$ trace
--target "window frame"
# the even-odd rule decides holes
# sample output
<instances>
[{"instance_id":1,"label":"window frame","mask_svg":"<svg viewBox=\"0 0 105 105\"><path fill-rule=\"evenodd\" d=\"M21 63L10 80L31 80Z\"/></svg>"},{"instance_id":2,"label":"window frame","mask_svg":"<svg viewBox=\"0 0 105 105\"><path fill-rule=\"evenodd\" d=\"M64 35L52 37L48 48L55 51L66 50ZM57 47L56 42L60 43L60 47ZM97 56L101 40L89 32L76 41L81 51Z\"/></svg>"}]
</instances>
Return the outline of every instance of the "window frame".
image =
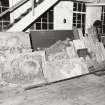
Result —
<instances>
[{"instance_id":1,"label":"window frame","mask_svg":"<svg viewBox=\"0 0 105 105\"><path fill-rule=\"evenodd\" d=\"M85 22L86 18L86 3L84 2L73 2L74 4L73 5L73 27L79 28L83 28L82 29L84 28L85 30L85 24L86 20ZM78 5L81 4L81 10L79 10ZM78 19L78 15L80 15L81 19ZM75 4L77 7L74 6ZM84 20L83 18L84 16ZM85 9L84 10L84 8L85 8ZM74 17L74 15L75 15L75 16ZM78 27L78 26L79 26L80 27Z\"/></svg>"},{"instance_id":2,"label":"window frame","mask_svg":"<svg viewBox=\"0 0 105 105\"><path fill-rule=\"evenodd\" d=\"M53 30L54 29L54 10L53 7L52 8L50 8L50 10L49 10L39 17L31 27L31 28L30 28L31 30ZM39 28L35 25L40 24L40 28ZM45 27L43 27L46 24L46 26ZM52 17L51 16L52 16ZM51 19L52 18L52 19Z\"/></svg>"}]
</instances>

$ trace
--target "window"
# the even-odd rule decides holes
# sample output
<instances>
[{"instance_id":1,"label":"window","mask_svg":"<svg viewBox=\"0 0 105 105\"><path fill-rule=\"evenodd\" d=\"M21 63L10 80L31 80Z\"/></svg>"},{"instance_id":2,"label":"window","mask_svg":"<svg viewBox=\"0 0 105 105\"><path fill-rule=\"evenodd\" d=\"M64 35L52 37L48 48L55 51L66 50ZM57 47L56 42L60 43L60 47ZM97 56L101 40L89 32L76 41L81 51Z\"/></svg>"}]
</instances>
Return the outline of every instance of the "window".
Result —
<instances>
[{"instance_id":1,"label":"window","mask_svg":"<svg viewBox=\"0 0 105 105\"><path fill-rule=\"evenodd\" d=\"M105 34L105 6L102 6L102 13L101 17L102 25L102 29L101 30L102 34Z\"/></svg>"},{"instance_id":2,"label":"window","mask_svg":"<svg viewBox=\"0 0 105 105\"><path fill-rule=\"evenodd\" d=\"M1 18L0 19L0 31L4 31L8 29L8 25L10 24L10 14L8 13ZM9 7L9 1L5 0L1 1L0 5L1 3L0 8L0 13L1 13L8 9Z\"/></svg>"},{"instance_id":3,"label":"window","mask_svg":"<svg viewBox=\"0 0 105 105\"><path fill-rule=\"evenodd\" d=\"M74 2L73 7L73 26L79 28L85 29L85 22L86 12L86 8L85 3L81 2Z\"/></svg>"},{"instance_id":4,"label":"window","mask_svg":"<svg viewBox=\"0 0 105 105\"><path fill-rule=\"evenodd\" d=\"M35 21L35 22L30 28L30 29L34 30L32 29L37 30L52 30L53 28L53 8L50 9L50 10L46 12Z\"/></svg>"}]
</instances>

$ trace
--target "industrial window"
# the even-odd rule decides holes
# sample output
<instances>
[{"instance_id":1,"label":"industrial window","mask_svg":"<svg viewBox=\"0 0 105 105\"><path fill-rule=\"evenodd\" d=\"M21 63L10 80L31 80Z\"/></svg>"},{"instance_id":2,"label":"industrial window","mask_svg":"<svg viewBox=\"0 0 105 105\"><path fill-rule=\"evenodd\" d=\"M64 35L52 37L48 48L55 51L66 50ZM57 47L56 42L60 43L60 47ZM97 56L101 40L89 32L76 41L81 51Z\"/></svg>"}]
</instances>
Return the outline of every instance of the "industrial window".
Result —
<instances>
[{"instance_id":1,"label":"industrial window","mask_svg":"<svg viewBox=\"0 0 105 105\"><path fill-rule=\"evenodd\" d=\"M1 18L0 19L0 31L4 31L8 29L8 25L10 24L10 14L9 13L5 15ZM8 9L9 7L9 1L7 0L4 0L0 1L0 13L1 13Z\"/></svg>"},{"instance_id":2,"label":"industrial window","mask_svg":"<svg viewBox=\"0 0 105 105\"><path fill-rule=\"evenodd\" d=\"M85 23L86 11L86 7L85 3L81 2L74 2L73 7L73 27L75 27L85 29Z\"/></svg>"},{"instance_id":3,"label":"industrial window","mask_svg":"<svg viewBox=\"0 0 105 105\"><path fill-rule=\"evenodd\" d=\"M36 20L34 24L30 27L30 29L35 30L52 30L53 28L53 8L50 9L50 10L46 12Z\"/></svg>"},{"instance_id":4,"label":"industrial window","mask_svg":"<svg viewBox=\"0 0 105 105\"><path fill-rule=\"evenodd\" d=\"M102 34L105 34L105 6L102 6L102 13L101 17L102 25Z\"/></svg>"}]
</instances>

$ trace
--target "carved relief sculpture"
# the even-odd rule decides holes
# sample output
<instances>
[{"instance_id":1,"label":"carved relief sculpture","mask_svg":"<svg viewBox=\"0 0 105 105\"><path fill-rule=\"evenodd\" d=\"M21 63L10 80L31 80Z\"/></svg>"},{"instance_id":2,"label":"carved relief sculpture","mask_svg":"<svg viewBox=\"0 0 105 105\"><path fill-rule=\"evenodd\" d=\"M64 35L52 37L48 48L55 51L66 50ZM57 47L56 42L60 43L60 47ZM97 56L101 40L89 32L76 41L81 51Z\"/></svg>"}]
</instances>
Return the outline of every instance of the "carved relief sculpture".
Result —
<instances>
[{"instance_id":1,"label":"carved relief sculpture","mask_svg":"<svg viewBox=\"0 0 105 105\"><path fill-rule=\"evenodd\" d=\"M45 58L45 54L46 53L42 52L37 51L39 52L25 53L19 54L16 56L14 56L10 57L10 55L7 59L7 63L5 63L4 70L2 72L2 79L8 83L18 84L19 85L23 85L33 83L37 84L36 82L40 83L41 82L45 80L44 77L43 73Z\"/></svg>"}]
</instances>

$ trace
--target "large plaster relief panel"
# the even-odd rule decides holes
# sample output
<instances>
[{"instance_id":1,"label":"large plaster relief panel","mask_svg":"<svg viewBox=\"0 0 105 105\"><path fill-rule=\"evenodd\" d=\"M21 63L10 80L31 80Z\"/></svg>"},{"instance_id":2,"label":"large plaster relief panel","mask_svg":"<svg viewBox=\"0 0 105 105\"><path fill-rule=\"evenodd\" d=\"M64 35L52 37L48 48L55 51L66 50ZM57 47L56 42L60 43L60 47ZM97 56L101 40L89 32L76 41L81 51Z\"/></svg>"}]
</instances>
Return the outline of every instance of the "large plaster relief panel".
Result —
<instances>
[{"instance_id":1,"label":"large plaster relief panel","mask_svg":"<svg viewBox=\"0 0 105 105\"><path fill-rule=\"evenodd\" d=\"M33 84L31 83L37 84L43 82L45 80L44 77L43 72L45 60L45 53L44 51L40 52L42 51L38 52L26 53L19 54L15 56L11 56L11 55L6 58L4 66L2 70L1 71L1 76L2 80L8 83L10 83L20 85L24 86L22 85Z\"/></svg>"},{"instance_id":2,"label":"large plaster relief panel","mask_svg":"<svg viewBox=\"0 0 105 105\"><path fill-rule=\"evenodd\" d=\"M29 35L29 33L19 32L14 32L16 33L12 32L7 33L5 32L0 32L0 49L1 51L6 50L8 50L12 48L18 48L16 47L26 49L30 48L28 49L32 48L31 47Z\"/></svg>"}]
</instances>

